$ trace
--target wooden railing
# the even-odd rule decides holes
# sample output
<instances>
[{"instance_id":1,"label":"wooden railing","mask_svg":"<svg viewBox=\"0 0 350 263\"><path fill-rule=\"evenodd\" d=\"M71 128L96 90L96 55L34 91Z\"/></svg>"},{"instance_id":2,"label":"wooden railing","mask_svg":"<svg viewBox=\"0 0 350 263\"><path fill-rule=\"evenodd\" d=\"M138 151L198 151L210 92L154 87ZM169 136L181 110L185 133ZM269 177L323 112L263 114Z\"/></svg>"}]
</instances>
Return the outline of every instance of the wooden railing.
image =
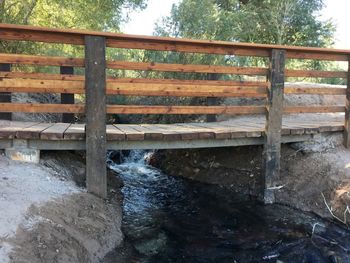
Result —
<instances>
[{"instance_id":1,"label":"wooden railing","mask_svg":"<svg viewBox=\"0 0 350 263\"><path fill-rule=\"evenodd\" d=\"M66 30L4 24L0 24L0 41L29 41L78 45L85 45L85 58L74 58L0 53L0 91L4 96L0 96L0 110L2 118L9 118L3 113L26 112L66 113L64 121L72 121L72 113L86 113L87 182L89 190L101 196L106 196L105 179L105 172L101 175L100 167L105 165L106 139L106 114L231 114L265 114L267 118L266 126L265 159L265 184L267 189L272 185L279 172L282 113L322 113L345 112L345 145L350 146L349 126L349 104L350 98L349 71L329 71L285 69L286 59L306 59L332 61L349 61L350 50L345 50L254 44L196 40L141 36L77 30ZM106 60L106 47L191 53L261 57L270 59L270 67L247 67L146 62L118 61ZM119 95L142 96L205 97L214 98L221 97L266 98L266 106L226 106L222 105L200 106L162 105L106 105L106 95ZM203 80L124 78L114 78L106 75L106 69L123 70L221 74L247 76L265 76L265 81ZM283 106L283 94L299 94L346 95L347 101L346 106ZM326 78L341 78L347 80L347 89L330 87L312 87L304 88L297 86L283 87L287 77ZM8 95L13 92L44 93L62 93L62 104L11 103ZM15 71L11 73L9 65L57 66L61 68L61 74L32 73ZM74 94L86 94L86 104L74 104ZM85 75L73 75L75 68L85 68ZM265 197L268 202L274 198L267 190Z\"/></svg>"}]
</instances>

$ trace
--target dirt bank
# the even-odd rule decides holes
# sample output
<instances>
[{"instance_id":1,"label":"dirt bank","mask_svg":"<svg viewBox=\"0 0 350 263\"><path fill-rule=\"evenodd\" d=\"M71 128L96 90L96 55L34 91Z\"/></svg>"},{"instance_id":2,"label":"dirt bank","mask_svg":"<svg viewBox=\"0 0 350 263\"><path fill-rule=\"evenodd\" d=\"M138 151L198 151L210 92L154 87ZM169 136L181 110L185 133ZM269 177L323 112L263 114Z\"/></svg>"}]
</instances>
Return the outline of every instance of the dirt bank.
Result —
<instances>
[{"instance_id":1,"label":"dirt bank","mask_svg":"<svg viewBox=\"0 0 350 263\"><path fill-rule=\"evenodd\" d=\"M0 262L4 263L9 262L97 262L122 242L121 223L121 197L118 191L112 191L107 202L87 193L74 183L72 179L80 178L84 172L84 166L73 154L67 153L46 156L44 152L42 161L39 165L21 163L12 161L0 155Z\"/></svg>"},{"instance_id":2,"label":"dirt bank","mask_svg":"<svg viewBox=\"0 0 350 263\"><path fill-rule=\"evenodd\" d=\"M350 203L350 152L342 146L342 135L335 135L320 136L315 142L310 142L282 145L281 177L277 184L281 189L276 189L277 202L295 207L304 211L314 212L324 217L335 218L330 214L329 208L340 220L345 221L348 213L347 208ZM261 191L262 165L262 146L250 146L248 147L216 148L212 149L182 150L174 150L161 153L163 160L160 165L166 173L176 176L181 176L208 183L217 184L231 189L243 198L256 198Z\"/></svg>"}]
</instances>

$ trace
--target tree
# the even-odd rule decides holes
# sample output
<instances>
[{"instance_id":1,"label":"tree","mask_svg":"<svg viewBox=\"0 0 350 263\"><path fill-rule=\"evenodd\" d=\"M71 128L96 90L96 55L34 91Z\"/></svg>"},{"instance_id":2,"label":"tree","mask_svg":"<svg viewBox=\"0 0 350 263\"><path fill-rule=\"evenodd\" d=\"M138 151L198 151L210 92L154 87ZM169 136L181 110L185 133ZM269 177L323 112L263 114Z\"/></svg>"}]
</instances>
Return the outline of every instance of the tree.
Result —
<instances>
[{"instance_id":1,"label":"tree","mask_svg":"<svg viewBox=\"0 0 350 263\"><path fill-rule=\"evenodd\" d=\"M73 1L69 0L0 0L0 23L8 23L41 26L64 28L74 28L95 30L116 31L120 31L120 24L128 18L122 10L129 11L138 8L145 8L147 0L77 0ZM1 44L2 52L30 52L34 50L47 53L49 49L47 43L44 49L40 45L31 43L23 43L7 42ZM73 54L77 52L78 49L70 47L58 47L56 44L56 53L63 51Z\"/></svg>"},{"instance_id":2,"label":"tree","mask_svg":"<svg viewBox=\"0 0 350 263\"><path fill-rule=\"evenodd\" d=\"M276 44L301 45L323 47L332 46L335 29L331 21L322 21L318 19L318 12L324 7L323 0L214 0L183 0L180 4L174 5L169 16L164 18L161 22L156 25L155 34L180 37L208 39L215 39L233 41Z\"/></svg>"}]
</instances>

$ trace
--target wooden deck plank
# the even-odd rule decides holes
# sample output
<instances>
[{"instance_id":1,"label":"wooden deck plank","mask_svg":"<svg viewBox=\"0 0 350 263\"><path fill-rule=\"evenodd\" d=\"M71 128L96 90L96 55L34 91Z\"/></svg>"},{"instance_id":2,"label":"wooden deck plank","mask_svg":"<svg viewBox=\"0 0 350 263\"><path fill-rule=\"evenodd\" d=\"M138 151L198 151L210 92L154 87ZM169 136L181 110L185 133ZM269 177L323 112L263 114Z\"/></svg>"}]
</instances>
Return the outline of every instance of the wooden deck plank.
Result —
<instances>
[{"instance_id":1,"label":"wooden deck plank","mask_svg":"<svg viewBox=\"0 0 350 263\"><path fill-rule=\"evenodd\" d=\"M134 129L133 127L127 124L115 124L114 126L121 131L125 133L126 137L126 140L135 141L140 141L144 140L145 136L144 137L144 132Z\"/></svg>"},{"instance_id":2,"label":"wooden deck plank","mask_svg":"<svg viewBox=\"0 0 350 263\"><path fill-rule=\"evenodd\" d=\"M28 127L18 131L16 134L16 138L21 139L39 139L40 137L41 132L42 132L47 129L54 125L54 123L39 123L29 127Z\"/></svg>"},{"instance_id":3,"label":"wooden deck plank","mask_svg":"<svg viewBox=\"0 0 350 263\"><path fill-rule=\"evenodd\" d=\"M126 137L125 132L122 131L113 125L107 125L106 128L107 140L110 141L114 140L115 141L121 141L126 139Z\"/></svg>"},{"instance_id":4,"label":"wooden deck plank","mask_svg":"<svg viewBox=\"0 0 350 263\"><path fill-rule=\"evenodd\" d=\"M84 140L85 138L85 124L71 124L68 129L64 132L64 139L67 140Z\"/></svg>"},{"instance_id":5,"label":"wooden deck plank","mask_svg":"<svg viewBox=\"0 0 350 263\"><path fill-rule=\"evenodd\" d=\"M40 122L28 122L8 121L0 121L0 139L12 139L16 137L16 133L21 130L39 123Z\"/></svg>"},{"instance_id":6,"label":"wooden deck plank","mask_svg":"<svg viewBox=\"0 0 350 263\"><path fill-rule=\"evenodd\" d=\"M181 140L181 133L176 130L173 125L171 126L165 126L154 124L143 124L142 127L150 129L155 131L155 134L157 134L157 132L162 134L161 138L164 140L169 141L177 140ZM147 133L146 135L146 140L147 138ZM158 138L154 137L153 138L157 139ZM152 137L150 138L152 139Z\"/></svg>"},{"instance_id":7,"label":"wooden deck plank","mask_svg":"<svg viewBox=\"0 0 350 263\"><path fill-rule=\"evenodd\" d=\"M191 126L195 126L198 127L206 129L204 130L209 130L209 132L213 132L215 136L215 139L231 139L232 135L232 133L228 127L221 125L217 123L191 123Z\"/></svg>"},{"instance_id":8,"label":"wooden deck plank","mask_svg":"<svg viewBox=\"0 0 350 263\"><path fill-rule=\"evenodd\" d=\"M134 129L144 133L145 139L146 140L163 140L163 134L161 130L156 127L153 127L153 125L132 125L131 127L135 128Z\"/></svg>"},{"instance_id":9,"label":"wooden deck plank","mask_svg":"<svg viewBox=\"0 0 350 263\"><path fill-rule=\"evenodd\" d=\"M253 138L262 137L264 128L264 120L259 119L250 121L238 119L228 122L196 123L158 124L115 124L106 126L107 138L110 141L123 141L127 140L134 141L151 140L162 141L168 141L218 139ZM53 140L85 140L85 124L51 123L27 122L5 121L0 121L0 139L32 139ZM306 119L304 120L283 120L282 133L284 136L293 135L305 135L326 132L338 132L344 130L344 123L340 120L322 120L311 122Z\"/></svg>"},{"instance_id":10,"label":"wooden deck plank","mask_svg":"<svg viewBox=\"0 0 350 263\"><path fill-rule=\"evenodd\" d=\"M62 140L64 137L64 132L68 129L71 124L69 123L56 123L56 124L41 132L40 138L43 140Z\"/></svg>"},{"instance_id":11,"label":"wooden deck plank","mask_svg":"<svg viewBox=\"0 0 350 263\"><path fill-rule=\"evenodd\" d=\"M206 128L195 126L195 124L191 123L186 123L182 124L183 123L177 125L180 126L188 128L189 130L193 130L193 131L198 133L199 140L200 139L213 139L215 138L215 134L213 130Z\"/></svg>"},{"instance_id":12,"label":"wooden deck plank","mask_svg":"<svg viewBox=\"0 0 350 263\"><path fill-rule=\"evenodd\" d=\"M198 132L194 131L194 130L187 127L180 126L179 124L166 124L168 125L162 124L162 127L170 131L174 131L174 130L181 135L181 140L194 140L199 139L199 135Z\"/></svg>"}]
</instances>

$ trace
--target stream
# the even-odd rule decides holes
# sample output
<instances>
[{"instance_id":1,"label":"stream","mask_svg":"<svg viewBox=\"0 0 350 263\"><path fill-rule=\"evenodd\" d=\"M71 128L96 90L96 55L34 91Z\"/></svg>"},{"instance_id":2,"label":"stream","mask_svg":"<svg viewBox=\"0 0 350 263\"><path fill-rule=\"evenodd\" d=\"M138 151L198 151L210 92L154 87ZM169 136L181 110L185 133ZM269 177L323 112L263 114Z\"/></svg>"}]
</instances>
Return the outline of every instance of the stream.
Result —
<instances>
[{"instance_id":1,"label":"stream","mask_svg":"<svg viewBox=\"0 0 350 263\"><path fill-rule=\"evenodd\" d=\"M122 262L180 262L197 263L222 262L239 263L260 262L297 263L350 262L350 232L341 226L324 220L314 215L305 213L280 205L264 206L254 201L243 201L236 197L233 193L222 187L195 182L179 177L171 177L146 163L152 152L142 151L132 151L128 154L120 155L120 162L115 162L109 159L108 166L120 176L125 184L122 190L124 196L123 215L123 232L125 236L127 249L118 250L106 257L103 263ZM124 255L124 261L121 261L119 253Z\"/></svg>"}]
</instances>

